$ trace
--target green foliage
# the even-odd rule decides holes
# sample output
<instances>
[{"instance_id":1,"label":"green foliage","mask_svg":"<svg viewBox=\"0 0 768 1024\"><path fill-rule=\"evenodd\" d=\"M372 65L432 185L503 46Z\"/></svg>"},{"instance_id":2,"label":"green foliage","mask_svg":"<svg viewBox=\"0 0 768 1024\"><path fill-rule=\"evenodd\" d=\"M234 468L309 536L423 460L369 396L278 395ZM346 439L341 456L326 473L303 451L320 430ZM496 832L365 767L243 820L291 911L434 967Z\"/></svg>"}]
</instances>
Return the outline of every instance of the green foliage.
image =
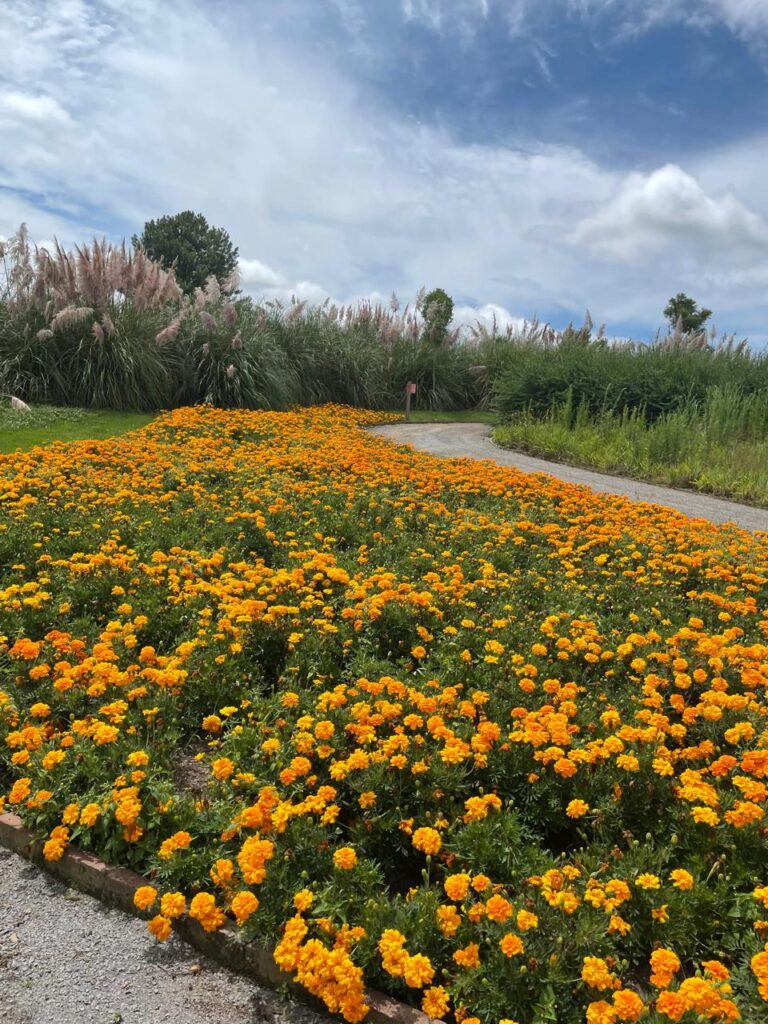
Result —
<instances>
[{"instance_id":1,"label":"green foliage","mask_svg":"<svg viewBox=\"0 0 768 1024\"><path fill-rule=\"evenodd\" d=\"M649 423L642 407L592 414L586 401L577 405L572 390L564 402L554 402L549 409L537 415L530 411L517 414L494 432L498 444L533 454L673 485L692 488L768 505L768 478L764 470L768 462L768 395L765 391L744 394L739 388L729 385L711 389L702 402L691 401Z\"/></svg>"},{"instance_id":2,"label":"green foliage","mask_svg":"<svg viewBox=\"0 0 768 1024\"><path fill-rule=\"evenodd\" d=\"M453 314L454 303L450 296L441 288L436 288L427 293L420 304L420 311L424 319L424 333L426 337L433 345L440 345L445 339Z\"/></svg>"},{"instance_id":3,"label":"green foliage","mask_svg":"<svg viewBox=\"0 0 768 1024\"><path fill-rule=\"evenodd\" d=\"M688 333L695 333L701 331L705 323L712 316L712 311L699 306L695 301L684 293L679 293L671 299L663 312L673 331L679 327L682 331Z\"/></svg>"},{"instance_id":4,"label":"green foliage","mask_svg":"<svg viewBox=\"0 0 768 1024\"><path fill-rule=\"evenodd\" d=\"M9 408L0 408L0 452L4 453L57 441L97 440L131 431L148 423L152 418L149 414L86 410L75 408L37 406L29 411L20 411Z\"/></svg>"},{"instance_id":5,"label":"green foliage","mask_svg":"<svg viewBox=\"0 0 768 1024\"><path fill-rule=\"evenodd\" d=\"M702 403L714 387L732 385L745 394L756 393L768 387L768 358L751 356L748 351L730 348L691 347L670 338L650 345L610 345L605 340L545 346L523 342L514 347L508 359L500 365L492 381L493 404L500 413L508 415L525 411L541 416L570 399L574 409L583 405L592 417L608 412L617 414L642 409L644 418L650 422L695 402Z\"/></svg>"},{"instance_id":6,"label":"green foliage","mask_svg":"<svg viewBox=\"0 0 768 1024\"><path fill-rule=\"evenodd\" d=\"M133 235L133 245L142 248L150 258L160 263L167 268L174 267L176 280L185 293L190 294L197 288L202 288L210 275L222 283L237 269L238 250L233 244L226 230L209 225L205 217L201 214L188 210L174 215L168 215L146 222L140 236Z\"/></svg>"}]
</instances>

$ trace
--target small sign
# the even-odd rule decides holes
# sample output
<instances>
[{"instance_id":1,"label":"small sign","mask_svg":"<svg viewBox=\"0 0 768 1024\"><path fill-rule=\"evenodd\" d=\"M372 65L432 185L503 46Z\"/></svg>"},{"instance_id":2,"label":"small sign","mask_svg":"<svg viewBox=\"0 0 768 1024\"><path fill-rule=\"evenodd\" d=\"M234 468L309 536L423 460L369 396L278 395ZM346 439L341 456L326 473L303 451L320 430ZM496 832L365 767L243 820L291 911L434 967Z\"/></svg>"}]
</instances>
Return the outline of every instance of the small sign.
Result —
<instances>
[{"instance_id":1,"label":"small sign","mask_svg":"<svg viewBox=\"0 0 768 1024\"><path fill-rule=\"evenodd\" d=\"M417 385L413 382L408 382L406 386L406 393L411 395L415 395L417 390Z\"/></svg>"}]
</instances>

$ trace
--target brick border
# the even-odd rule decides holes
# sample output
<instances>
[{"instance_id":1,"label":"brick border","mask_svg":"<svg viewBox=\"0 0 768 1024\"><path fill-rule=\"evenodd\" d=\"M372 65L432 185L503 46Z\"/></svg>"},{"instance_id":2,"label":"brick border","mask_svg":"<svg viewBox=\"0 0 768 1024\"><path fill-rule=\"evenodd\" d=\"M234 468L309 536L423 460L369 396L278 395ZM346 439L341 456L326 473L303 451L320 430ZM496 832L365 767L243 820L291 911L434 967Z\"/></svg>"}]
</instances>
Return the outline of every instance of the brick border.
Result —
<instances>
[{"instance_id":1,"label":"brick border","mask_svg":"<svg viewBox=\"0 0 768 1024\"><path fill-rule=\"evenodd\" d=\"M12 813L0 813L0 846L20 855L48 873L77 889L133 915L137 913L133 901L133 894L139 886L148 884L146 879L131 870L111 866L87 851L68 845L60 861L47 862L42 854L43 842L24 826L20 818ZM208 933L195 921L186 917L173 923L175 929L185 941L201 952L229 968L252 977L267 987L289 986L295 997L316 1007L320 1005L285 972L276 965L270 951L259 947L254 943L243 943L234 924L228 920L217 932ZM370 1008L365 1020L371 1024L429 1024L431 1020L422 1012L376 990L366 988L366 1000ZM431 1024L442 1024L434 1020Z\"/></svg>"}]
</instances>

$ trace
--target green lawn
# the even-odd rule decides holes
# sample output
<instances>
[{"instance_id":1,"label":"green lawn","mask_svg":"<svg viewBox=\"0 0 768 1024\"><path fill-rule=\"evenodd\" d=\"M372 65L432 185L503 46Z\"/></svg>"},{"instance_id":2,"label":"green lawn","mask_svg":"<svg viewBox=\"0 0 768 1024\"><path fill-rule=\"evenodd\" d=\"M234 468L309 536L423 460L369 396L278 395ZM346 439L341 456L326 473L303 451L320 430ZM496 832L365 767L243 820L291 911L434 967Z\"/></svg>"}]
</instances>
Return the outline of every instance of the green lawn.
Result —
<instances>
[{"instance_id":1,"label":"green lawn","mask_svg":"<svg viewBox=\"0 0 768 1024\"><path fill-rule=\"evenodd\" d=\"M20 449L24 450L55 441L98 440L130 431L145 425L153 419L154 414L40 406L26 412L5 408L0 409L0 453L9 453Z\"/></svg>"},{"instance_id":2,"label":"green lawn","mask_svg":"<svg viewBox=\"0 0 768 1024\"><path fill-rule=\"evenodd\" d=\"M498 419L497 415L491 411L472 410L450 411L449 412L428 410L411 410L411 421L419 423L462 422L472 422L495 423ZM404 417L404 409L392 410Z\"/></svg>"}]
</instances>

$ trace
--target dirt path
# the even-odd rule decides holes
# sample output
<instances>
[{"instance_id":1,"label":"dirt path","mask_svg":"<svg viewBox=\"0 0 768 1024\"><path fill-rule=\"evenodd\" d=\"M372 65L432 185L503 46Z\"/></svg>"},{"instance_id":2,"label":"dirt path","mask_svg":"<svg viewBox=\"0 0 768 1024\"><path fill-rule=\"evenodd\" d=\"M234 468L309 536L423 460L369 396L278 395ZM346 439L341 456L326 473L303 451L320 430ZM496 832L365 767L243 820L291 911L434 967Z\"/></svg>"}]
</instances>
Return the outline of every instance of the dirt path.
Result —
<instances>
[{"instance_id":1,"label":"dirt path","mask_svg":"<svg viewBox=\"0 0 768 1024\"><path fill-rule=\"evenodd\" d=\"M514 467L528 473L546 473L569 483L585 485L596 491L625 496L634 501L673 507L688 516L702 518L718 523L732 522L749 531L768 531L768 511L694 492L670 488L547 461L495 446L490 437L490 427L480 423L442 423L432 424L398 423L374 427L374 432L398 443L406 443L441 457L466 457L476 459L490 459L503 466Z\"/></svg>"},{"instance_id":2,"label":"dirt path","mask_svg":"<svg viewBox=\"0 0 768 1024\"><path fill-rule=\"evenodd\" d=\"M96 900L71 890L16 855L0 849L0 1024L324 1024L329 1019L212 963L174 935L165 944L157 945L147 932L145 923L116 909L107 909Z\"/></svg>"}]
</instances>

